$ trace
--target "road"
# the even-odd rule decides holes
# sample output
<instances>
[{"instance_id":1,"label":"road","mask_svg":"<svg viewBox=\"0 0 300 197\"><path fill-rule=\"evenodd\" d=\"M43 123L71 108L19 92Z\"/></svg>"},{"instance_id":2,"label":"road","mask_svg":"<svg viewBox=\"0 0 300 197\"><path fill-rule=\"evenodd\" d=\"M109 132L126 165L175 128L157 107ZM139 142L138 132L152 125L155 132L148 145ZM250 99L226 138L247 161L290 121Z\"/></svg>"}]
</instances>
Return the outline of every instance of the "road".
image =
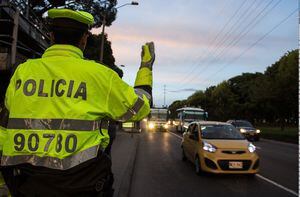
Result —
<instances>
[{"instance_id":1,"label":"road","mask_svg":"<svg viewBox=\"0 0 300 197\"><path fill-rule=\"evenodd\" d=\"M253 178L243 175L213 175L199 176L194 173L194 167L192 163L181 161L180 136L169 132L143 132L140 135L130 191L130 197L181 197L186 196L190 197L197 196L228 196L233 197L237 196L241 197L246 196L297 196L298 188L298 149L296 145L292 145L281 143L276 143L263 140L255 144L259 147L257 151L261 159L260 174Z\"/></svg>"}]
</instances>

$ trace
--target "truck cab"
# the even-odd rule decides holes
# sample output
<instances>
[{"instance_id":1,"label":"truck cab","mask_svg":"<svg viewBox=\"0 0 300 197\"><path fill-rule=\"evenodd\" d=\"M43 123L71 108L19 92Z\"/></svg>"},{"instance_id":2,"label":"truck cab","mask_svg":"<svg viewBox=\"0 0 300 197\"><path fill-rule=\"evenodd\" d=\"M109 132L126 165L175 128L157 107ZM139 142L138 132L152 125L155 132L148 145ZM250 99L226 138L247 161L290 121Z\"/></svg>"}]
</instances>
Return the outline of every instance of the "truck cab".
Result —
<instances>
[{"instance_id":1,"label":"truck cab","mask_svg":"<svg viewBox=\"0 0 300 197\"><path fill-rule=\"evenodd\" d=\"M189 124L190 123L195 121L206 120L207 120L208 116L208 113L204 110L200 108L190 107L185 107L176 110L177 114L177 116L174 122L174 123L176 127L176 131L183 133L187 128Z\"/></svg>"}]
</instances>

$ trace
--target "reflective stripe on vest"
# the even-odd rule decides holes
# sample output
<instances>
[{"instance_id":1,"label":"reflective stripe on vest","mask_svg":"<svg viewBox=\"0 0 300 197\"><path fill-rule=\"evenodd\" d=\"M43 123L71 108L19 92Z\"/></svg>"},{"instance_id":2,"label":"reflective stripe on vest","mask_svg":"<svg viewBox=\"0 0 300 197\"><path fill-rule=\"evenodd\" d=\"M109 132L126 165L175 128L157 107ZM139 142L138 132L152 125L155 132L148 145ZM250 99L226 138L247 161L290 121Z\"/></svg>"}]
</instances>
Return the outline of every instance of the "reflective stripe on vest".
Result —
<instances>
[{"instance_id":1,"label":"reflective stripe on vest","mask_svg":"<svg viewBox=\"0 0 300 197\"><path fill-rule=\"evenodd\" d=\"M134 105L132 105L134 106L130 108L120 117L116 119L119 121L120 121L124 122L130 119L136 114L137 114L139 110L143 107L144 103L144 100L142 98L138 97L138 98Z\"/></svg>"},{"instance_id":2,"label":"reflective stripe on vest","mask_svg":"<svg viewBox=\"0 0 300 197\"><path fill-rule=\"evenodd\" d=\"M109 138L107 130L108 128L108 120L95 121L89 120L63 119L32 119L10 118L8 122L8 129L6 141L4 143L1 165L15 165L25 163L29 163L35 166L41 166L54 169L65 170L73 167L81 163L96 157L98 152L99 148L103 148L103 144L108 144Z\"/></svg>"},{"instance_id":3,"label":"reflective stripe on vest","mask_svg":"<svg viewBox=\"0 0 300 197\"><path fill-rule=\"evenodd\" d=\"M108 123L106 123L107 121L86 120L68 119L36 119L10 118L8 122L8 129L27 129L48 130L65 130L86 131L92 131L100 129L98 128L107 129L108 127ZM101 128L100 126L101 123Z\"/></svg>"},{"instance_id":4,"label":"reflective stripe on vest","mask_svg":"<svg viewBox=\"0 0 300 197\"><path fill-rule=\"evenodd\" d=\"M81 163L94 158L97 156L99 146L98 145L89 148L78 153L70 156L66 158L62 159L47 156L41 157L34 155L26 155L6 156L2 156L1 163L1 165L15 165L25 163L29 163L35 166L42 166L54 169L65 170L66 170L80 164Z\"/></svg>"},{"instance_id":5,"label":"reflective stripe on vest","mask_svg":"<svg viewBox=\"0 0 300 197\"><path fill-rule=\"evenodd\" d=\"M136 94L140 97L141 97L142 99L144 94L148 100L151 100L151 96L148 92L143 89L139 88L136 88L134 89Z\"/></svg>"}]
</instances>

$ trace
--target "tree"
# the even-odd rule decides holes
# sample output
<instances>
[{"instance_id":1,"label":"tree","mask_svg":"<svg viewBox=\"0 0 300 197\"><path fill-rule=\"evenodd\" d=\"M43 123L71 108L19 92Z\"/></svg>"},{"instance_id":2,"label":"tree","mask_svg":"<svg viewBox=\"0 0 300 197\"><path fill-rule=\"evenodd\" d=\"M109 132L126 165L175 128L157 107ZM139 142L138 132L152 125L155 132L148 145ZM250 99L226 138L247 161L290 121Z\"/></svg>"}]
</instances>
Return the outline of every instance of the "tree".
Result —
<instances>
[{"instance_id":1,"label":"tree","mask_svg":"<svg viewBox=\"0 0 300 197\"><path fill-rule=\"evenodd\" d=\"M200 106L207 111L211 120L219 120L224 121L228 119L247 119L256 123L269 123L274 125L279 123L282 129L287 125L298 125L298 81L299 77L298 70L298 64L299 50L294 50L285 54L277 61L266 69L265 73L243 73L219 84L216 87L212 86L203 91L198 91L191 95L184 103L188 106ZM176 101L171 105L173 111L176 111L176 107L181 107L180 105L182 101Z\"/></svg>"},{"instance_id":2,"label":"tree","mask_svg":"<svg viewBox=\"0 0 300 197\"><path fill-rule=\"evenodd\" d=\"M30 6L30 7L38 17L42 18L42 15L48 10L52 8L59 7L69 8L71 9L78 10L82 10L90 13L94 16L95 22L94 26L92 27L100 27L102 24L102 22L105 15L106 22L105 25L109 27L116 18L117 10L115 7L117 4L117 0L72 0L29 0ZM21 2L23 1L22 0L16 0L14 1Z\"/></svg>"},{"instance_id":3,"label":"tree","mask_svg":"<svg viewBox=\"0 0 300 197\"><path fill-rule=\"evenodd\" d=\"M169 109L170 113L170 116L169 116L171 119L175 119L177 116L176 110L185 106L186 104L186 100L181 100L183 101L178 100L176 101L175 101L170 105L168 109Z\"/></svg>"},{"instance_id":4,"label":"tree","mask_svg":"<svg viewBox=\"0 0 300 197\"><path fill-rule=\"evenodd\" d=\"M94 60L99 63L100 57L101 44L101 40L102 34L98 34L98 35L93 34L88 37L88 38L86 47L84 53L85 58L92 60ZM111 46L111 42L107 40L107 34L105 34L104 37L104 45L103 64L104 64L111 67L115 65L115 60Z\"/></svg>"},{"instance_id":5,"label":"tree","mask_svg":"<svg viewBox=\"0 0 300 197\"><path fill-rule=\"evenodd\" d=\"M101 38L102 34L96 35L95 36L94 34L89 36L86 47L84 53L84 57L88 59L93 60L99 63L100 58L101 42ZM123 75L123 71L120 68L115 65L115 60L111 46L111 42L107 40L107 34L105 34L104 37L104 45L103 64L116 72L117 72L120 77L124 76Z\"/></svg>"}]
</instances>

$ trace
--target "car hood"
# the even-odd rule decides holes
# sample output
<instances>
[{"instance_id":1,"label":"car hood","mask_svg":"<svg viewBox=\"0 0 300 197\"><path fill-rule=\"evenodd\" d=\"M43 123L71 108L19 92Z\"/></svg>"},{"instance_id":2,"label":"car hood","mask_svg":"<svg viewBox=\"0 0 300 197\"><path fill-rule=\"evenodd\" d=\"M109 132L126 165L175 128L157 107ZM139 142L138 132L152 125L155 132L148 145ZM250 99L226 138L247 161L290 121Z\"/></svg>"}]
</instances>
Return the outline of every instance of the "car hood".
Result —
<instances>
[{"instance_id":1,"label":"car hood","mask_svg":"<svg viewBox=\"0 0 300 197\"><path fill-rule=\"evenodd\" d=\"M207 142L213 145L218 148L231 149L247 149L249 144L250 143L246 140L204 140Z\"/></svg>"}]
</instances>

